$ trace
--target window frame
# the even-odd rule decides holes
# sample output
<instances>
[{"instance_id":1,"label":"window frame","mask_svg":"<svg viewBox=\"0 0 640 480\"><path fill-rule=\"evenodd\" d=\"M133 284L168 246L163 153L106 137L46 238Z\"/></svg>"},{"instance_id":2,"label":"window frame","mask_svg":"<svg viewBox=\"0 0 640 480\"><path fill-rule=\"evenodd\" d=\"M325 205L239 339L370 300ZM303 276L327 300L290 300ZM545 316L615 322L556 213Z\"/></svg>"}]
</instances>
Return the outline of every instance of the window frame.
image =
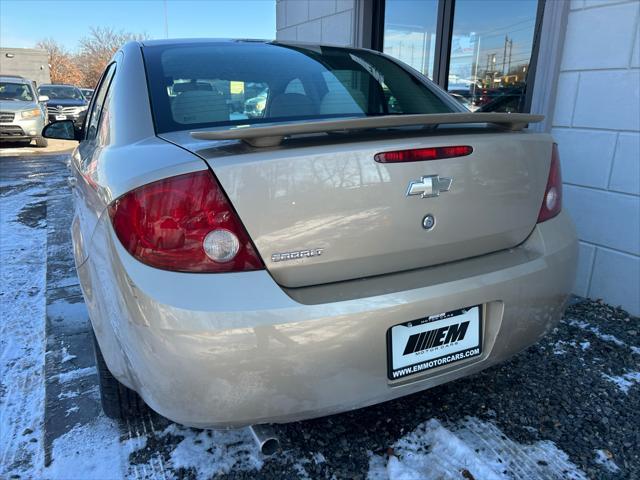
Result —
<instances>
[{"instance_id":1,"label":"window frame","mask_svg":"<svg viewBox=\"0 0 640 480\"><path fill-rule=\"evenodd\" d=\"M113 79L115 76L117 65L115 61L110 63L106 66L100 79L94 91L85 119L83 127L84 133L83 141L88 141L97 138L97 133L104 104ZM89 138L89 128L100 93L103 87L105 87L106 91L99 114L96 125L96 131L93 137Z\"/></svg>"},{"instance_id":2,"label":"window frame","mask_svg":"<svg viewBox=\"0 0 640 480\"><path fill-rule=\"evenodd\" d=\"M447 91L449 71L449 60L452 42L453 25L455 10L455 0L438 0L438 4L436 24L436 32L435 53L433 69L433 82L443 89ZM530 64L527 72L526 87L523 112L530 113L537 66L543 17L545 6L547 0L538 0ZM384 44L384 32L386 0L373 0L372 10L371 49L382 52Z\"/></svg>"}]
</instances>

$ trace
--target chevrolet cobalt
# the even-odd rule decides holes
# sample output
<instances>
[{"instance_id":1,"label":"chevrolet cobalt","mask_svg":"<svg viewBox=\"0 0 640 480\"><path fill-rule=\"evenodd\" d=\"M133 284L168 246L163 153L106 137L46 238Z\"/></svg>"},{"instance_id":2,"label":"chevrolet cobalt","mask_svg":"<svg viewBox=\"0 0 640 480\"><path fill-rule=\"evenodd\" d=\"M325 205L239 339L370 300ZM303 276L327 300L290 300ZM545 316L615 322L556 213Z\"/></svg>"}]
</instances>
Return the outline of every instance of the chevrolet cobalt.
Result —
<instances>
[{"instance_id":1,"label":"chevrolet cobalt","mask_svg":"<svg viewBox=\"0 0 640 480\"><path fill-rule=\"evenodd\" d=\"M551 136L528 128L541 120L541 116L513 113L472 113L419 73L382 53L359 49L243 40L168 40L127 43L114 57L99 82L82 129L69 120L49 124L46 136L79 140L70 164L75 213L71 227L76 265L94 332L102 402L106 413L112 417L134 416L145 403L167 418L192 427L227 427L284 422L332 414L383 402L464 377L505 360L537 341L558 322L575 279L577 248L574 227L563 209L559 157ZM264 108L254 109L248 100L263 97Z\"/></svg>"}]
</instances>

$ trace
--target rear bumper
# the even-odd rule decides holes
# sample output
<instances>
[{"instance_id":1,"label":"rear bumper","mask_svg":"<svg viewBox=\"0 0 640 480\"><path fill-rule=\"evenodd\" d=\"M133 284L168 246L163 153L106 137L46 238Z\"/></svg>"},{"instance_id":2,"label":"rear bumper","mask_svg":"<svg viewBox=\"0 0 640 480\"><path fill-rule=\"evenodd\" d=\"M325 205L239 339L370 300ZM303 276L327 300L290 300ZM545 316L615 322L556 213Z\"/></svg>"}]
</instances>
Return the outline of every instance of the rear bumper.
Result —
<instances>
[{"instance_id":1,"label":"rear bumper","mask_svg":"<svg viewBox=\"0 0 640 480\"><path fill-rule=\"evenodd\" d=\"M506 359L534 343L558 321L573 286L577 257L577 243L572 223L564 213L536 227L530 237L518 248L450 264L353 282L283 291L266 272L211 275L178 274L149 268L132 259L114 238L107 222L99 223L108 258L93 258L78 268L94 327L109 368L124 383L138 391L153 409L178 423L202 427L222 427L271 422L287 422L345 411L397 398L480 371ZM397 323L477 304L484 305L483 355L394 381L387 379L386 331Z\"/></svg>"}]
</instances>

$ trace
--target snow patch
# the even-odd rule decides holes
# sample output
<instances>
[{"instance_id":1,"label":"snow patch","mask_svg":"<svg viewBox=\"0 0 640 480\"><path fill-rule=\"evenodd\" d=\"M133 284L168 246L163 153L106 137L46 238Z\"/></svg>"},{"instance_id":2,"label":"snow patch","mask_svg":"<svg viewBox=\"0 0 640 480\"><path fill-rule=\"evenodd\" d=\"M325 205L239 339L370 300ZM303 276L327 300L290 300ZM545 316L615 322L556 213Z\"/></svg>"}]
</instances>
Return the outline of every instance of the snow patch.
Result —
<instances>
[{"instance_id":1,"label":"snow patch","mask_svg":"<svg viewBox=\"0 0 640 480\"><path fill-rule=\"evenodd\" d=\"M307 480L311 478L308 473L304 466L305 465L311 463L307 460L305 459L303 460L299 460L295 462L294 462L292 467L295 471L297 475L297 479L300 480Z\"/></svg>"},{"instance_id":2,"label":"snow patch","mask_svg":"<svg viewBox=\"0 0 640 480\"><path fill-rule=\"evenodd\" d=\"M573 319L568 321L569 325L588 331L592 333L602 340L607 342L612 343L618 346L625 346L626 344L622 341L613 335L602 333L598 327L590 324L588 322L580 320Z\"/></svg>"},{"instance_id":3,"label":"snow patch","mask_svg":"<svg viewBox=\"0 0 640 480\"><path fill-rule=\"evenodd\" d=\"M24 209L41 201L34 196L44 194L46 190L32 186L8 192L0 203L0 255L2 266L0 270L0 310L2 314L0 325L0 433L0 478L30 478L37 477L43 465L44 361L45 343L45 299L47 232L41 220L31 227L20 222L19 215Z\"/></svg>"},{"instance_id":4,"label":"snow patch","mask_svg":"<svg viewBox=\"0 0 640 480\"><path fill-rule=\"evenodd\" d=\"M75 398L79 396L80 394L79 390L72 390L74 391L62 392L58 395L58 399L61 400Z\"/></svg>"},{"instance_id":5,"label":"snow patch","mask_svg":"<svg viewBox=\"0 0 640 480\"><path fill-rule=\"evenodd\" d=\"M553 353L556 355L562 355L567 353L567 351L566 347L571 347L575 348L577 344L573 341L567 341L559 340L554 344L553 349L554 347Z\"/></svg>"},{"instance_id":6,"label":"snow patch","mask_svg":"<svg viewBox=\"0 0 640 480\"><path fill-rule=\"evenodd\" d=\"M160 438L168 435L182 437L180 441L173 449L165 466L174 471L179 469L194 470L197 478L210 478L231 472L248 472L260 470L263 464L263 457L247 429L225 430L200 430L192 429L175 424L171 424L163 431L155 435Z\"/></svg>"},{"instance_id":7,"label":"snow patch","mask_svg":"<svg viewBox=\"0 0 640 480\"><path fill-rule=\"evenodd\" d=\"M313 454L313 459L316 464L321 464L326 462L326 460L323 454L319 452L317 452Z\"/></svg>"},{"instance_id":8,"label":"snow patch","mask_svg":"<svg viewBox=\"0 0 640 480\"><path fill-rule=\"evenodd\" d=\"M65 412L65 417L67 417L71 414L76 412L79 411L79 407L76 405L73 406L68 408Z\"/></svg>"},{"instance_id":9,"label":"snow patch","mask_svg":"<svg viewBox=\"0 0 640 480\"><path fill-rule=\"evenodd\" d=\"M612 376L605 374L601 374L605 379L613 383L622 391L626 394L633 385L640 382L640 372L627 372L620 376Z\"/></svg>"},{"instance_id":10,"label":"snow patch","mask_svg":"<svg viewBox=\"0 0 640 480\"><path fill-rule=\"evenodd\" d=\"M124 462L122 446L119 440L119 432L117 424L102 415L92 422L74 428L53 441L52 463L44 470L44 478L48 480L75 480L124 478Z\"/></svg>"},{"instance_id":11,"label":"snow patch","mask_svg":"<svg viewBox=\"0 0 640 480\"><path fill-rule=\"evenodd\" d=\"M619 467L613 460L612 455L610 452L600 449L596 450L596 455L595 462L600 465L602 465L608 472L615 473L619 471Z\"/></svg>"},{"instance_id":12,"label":"snow patch","mask_svg":"<svg viewBox=\"0 0 640 480\"><path fill-rule=\"evenodd\" d=\"M396 442L393 447L393 453L387 460L382 456L370 454L369 473L368 480L424 480L473 478L487 480L553 478L579 480L587 480L585 474L569 461L567 455L556 447L552 442L542 441L529 445L519 444L505 436L494 424L468 417L447 429L439 420L432 419L420 425L413 431Z\"/></svg>"},{"instance_id":13,"label":"snow patch","mask_svg":"<svg viewBox=\"0 0 640 480\"><path fill-rule=\"evenodd\" d=\"M61 363L65 363L76 358L78 357L75 355L69 354L67 348L64 346L62 346L62 354Z\"/></svg>"},{"instance_id":14,"label":"snow patch","mask_svg":"<svg viewBox=\"0 0 640 480\"><path fill-rule=\"evenodd\" d=\"M79 379L88 376L97 374L97 371L95 367L90 367L82 368L62 373L56 375L60 383L65 383Z\"/></svg>"}]
</instances>

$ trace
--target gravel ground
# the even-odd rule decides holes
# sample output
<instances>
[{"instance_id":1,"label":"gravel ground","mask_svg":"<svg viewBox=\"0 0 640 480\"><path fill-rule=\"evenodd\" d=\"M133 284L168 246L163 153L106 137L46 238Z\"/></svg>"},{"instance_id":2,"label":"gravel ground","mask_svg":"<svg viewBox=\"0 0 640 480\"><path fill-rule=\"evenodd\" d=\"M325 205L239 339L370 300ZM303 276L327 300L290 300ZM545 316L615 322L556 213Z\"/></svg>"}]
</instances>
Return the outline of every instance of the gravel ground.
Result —
<instances>
[{"instance_id":1,"label":"gravel ground","mask_svg":"<svg viewBox=\"0 0 640 480\"><path fill-rule=\"evenodd\" d=\"M488 369L470 378L463 379L414 395L362 410L331 417L288 425L281 428L288 449L322 452L327 462L318 467L318 475L326 478L335 473L338 478L361 478L368 467L368 451L383 453L401 437L428 419L435 418L447 424L468 416L493 421L509 438L528 444L540 440L552 440L578 466L591 478L640 478L640 388L636 385L625 392L602 375L619 376L630 370L640 371L640 354L630 347L640 345L638 334L639 320L624 311L599 302L585 300L568 308L558 328L539 343L502 365ZM609 451L620 470L616 473L605 471L596 461L594 452L599 449ZM266 476L269 464L260 471ZM589 331L594 327L606 334ZM578 322L588 322L587 329Z\"/></svg>"},{"instance_id":2,"label":"gravel ground","mask_svg":"<svg viewBox=\"0 0 640 480\"><path fill-rule=\"evenodd\" d=\"M134 478L139 479L182 478L387 478L394 466L412 461L411 444L418 454L440 451L450 436L472 449L447 450L465 465L465 457L476 455L482 461L505 463L498 478L640 478L640 319L601 302L583 300L570 306L558 327L539 343L505 363L475 375L412 396L344 414L276 427L281 437L283 452L270 458L260 456L247 431L217 432L180 427L152 413L134 422L114 423L100 414L86 312L77 284L69 244L70 193L65 185L64 155L0 158L4 235L23 235L30 229L46 245L42 258L46 258L46 268L32 269L34 279L24 277L20 256L2 258L4 276L21 275L26 284L18 289L7 281L2 286L3 300L22 299L24 307L11 300L15 312L3 311L3 326L16 333L11 321L27 332L45 324L44 319L33 319L33 309L46 303L46 348L37 337L31 345L26 337L13 340L14 348L24 347L4 363L0 399L3 425L11 424L12 442L2 442L2 454L17 459L15 465L0 464L1 478ZM28 408L4 409L8 404L40 387L47 401L44 414ZM25 391L25 371L17 371L15 358L22 356L36 365L45 363L44 378ZM444 478L491 478L457 464ZM480 435L487 445L474 444L474 435ZM36 286L46 284L46 299ZM425 478L418 474L396 478ZM436 455L423 457L436 463Z\"/></svg>"}]
</instances>

